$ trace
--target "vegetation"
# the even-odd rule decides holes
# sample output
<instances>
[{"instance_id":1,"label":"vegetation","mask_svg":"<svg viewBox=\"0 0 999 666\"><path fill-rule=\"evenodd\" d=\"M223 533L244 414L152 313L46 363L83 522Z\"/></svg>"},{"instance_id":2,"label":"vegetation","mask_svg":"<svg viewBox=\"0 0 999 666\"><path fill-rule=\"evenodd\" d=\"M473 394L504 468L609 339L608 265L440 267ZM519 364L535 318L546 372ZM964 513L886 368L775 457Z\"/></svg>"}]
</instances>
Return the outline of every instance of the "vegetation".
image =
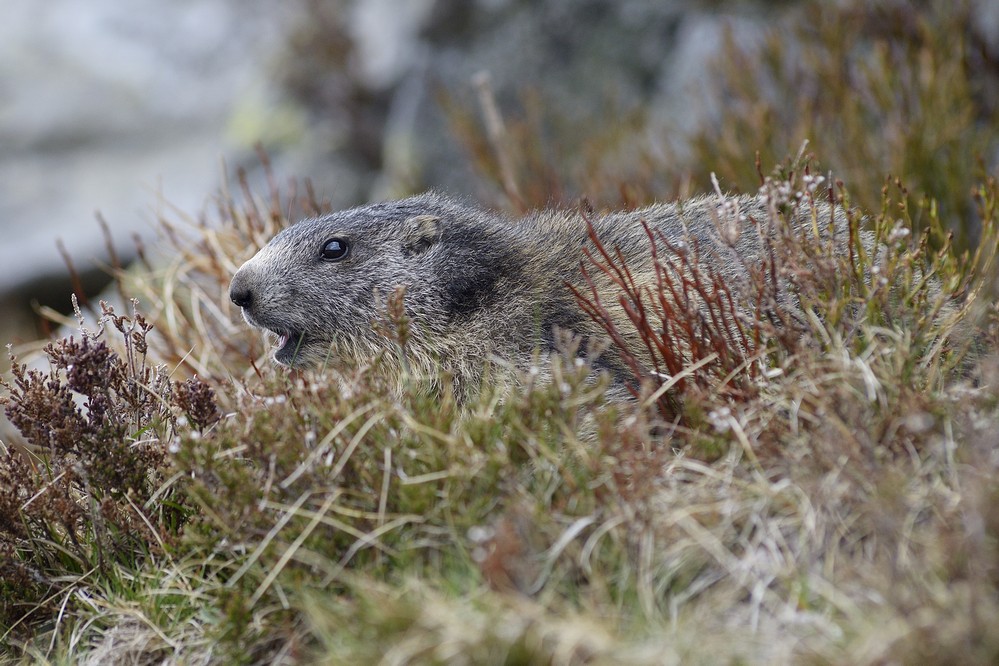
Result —
<instances>
[{"instance_id":1,"label":"vegetation","mask_svg":"<svg viewBox=\"0 0 999 666\"><path fill-rule=\"evenodd\" d=\"M416 382L400 393L380 371L380 361L339 365L318 373L291 373L269 364L266 341L243 324L225 294L231 274L287 221L284 210L324 208L308 194L221 192L212 222L163 221L164 241L176 249L171 265L116 271L123 304L78 314L80 333L45 347L46 370L34 370L15 360L4 398L6 414L24 438L0 449L0 638L7 660L268 663L561 663L766 662L869 663L931 661L992 663L999 659L999 456L995 455L999 418L999 313L995 304L999 184L970 150L994 150L995 119L971 126L977 140L965 145L970 97L926 112L933 127L952 128L958 176L936 179L915 161L907 171L875 165L845 186L800 154L765 175L749 155L707 158L719 144L704 145L700 163L750 170L756 182L722 177L769 198L776 235L748 287L761 304L757 317L739 316L724 285L680 254L669 260L655 290L633 289L612 247L580 258L586 270L620 277L624 301L660 365L651 377L638 368L634 404L609 404L567 340L547 385L527 373L513 393L484 384L476 401L464 407ZM519 154L515 136L532 125L510 122L510 134L480 152L484 175L515 191L508 206L534 205L535 170L551 166ZM855 129L850 143L876 150L881 123L897 102L885 84L892 62L873 59L863 112L847 107L836 120ZM818 200L849 210L850 252L835 253L818 233L791 234L785 221L793 209L811 211ZM958 13L921 26L927 48L953 85L964 59L940 41ZM661 194L654 178L638 169L626 182L606 176L594 193L620 192L630 205ZM772 298L775 274L793 282L801 302L792 307ZM673 304L694 291L713 305L710 321ZM406 351L406 320L396 309L388 334ZM974 250L954 249L948 231L973 229ZM808 135L838 161L834 138L815 126ZM601 304L583 291L579 302L601 321ZM832 49L836 39L815 35L811 47ZM663 240L650 233L650 249L668 256ZM742 143L767 137L749 124ZM905 175L910 189L884 171ZM475 151L477 138L458 128ZM630 353L613 343L604 353Z\"/></svg>"}]
</instances>

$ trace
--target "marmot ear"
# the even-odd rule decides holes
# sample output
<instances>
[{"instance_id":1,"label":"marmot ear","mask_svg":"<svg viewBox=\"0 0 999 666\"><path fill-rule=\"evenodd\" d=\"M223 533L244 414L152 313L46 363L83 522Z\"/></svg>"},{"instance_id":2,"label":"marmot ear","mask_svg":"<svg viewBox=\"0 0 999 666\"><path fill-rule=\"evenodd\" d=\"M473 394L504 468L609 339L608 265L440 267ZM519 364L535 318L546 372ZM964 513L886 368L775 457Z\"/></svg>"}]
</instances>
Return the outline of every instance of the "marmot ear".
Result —
<instances>
[{"instance_id":1,"label":"marmot ear","mask_svg":"<svg viewBox=\"0 0 999 666\"><path fill-rule=\"evenodd\" d=\"M407 255L418 255L424 253L440 240L440 218L430 215L419 215L405 220L402 238L403 251Z\"/></svg>"}]
</instances>

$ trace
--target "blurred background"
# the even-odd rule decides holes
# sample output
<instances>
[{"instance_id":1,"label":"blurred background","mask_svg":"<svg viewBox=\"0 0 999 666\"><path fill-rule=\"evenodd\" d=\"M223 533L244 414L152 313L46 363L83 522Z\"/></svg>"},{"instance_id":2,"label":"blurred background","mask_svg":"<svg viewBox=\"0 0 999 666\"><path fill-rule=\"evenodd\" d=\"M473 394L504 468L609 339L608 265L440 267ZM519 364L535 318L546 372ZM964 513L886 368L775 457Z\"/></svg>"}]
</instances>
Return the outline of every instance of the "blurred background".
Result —
<instances>
[{"instance_id":1,"label":"blurred background","mask_svg":"<svg viewBox=\"0 0 999 666\"><path fill-rule=\"evenodd\" d=\"M122 259L135 255L134 234L154 243L157 219L200 220L221 185L244 169L251 184L263 183L260 147L278 184L307 177L318 196L338 207L435 188L513 210L586 198L601 206L627 206L709 190L712 171L727 190L755 192L761 176L807 141L820 165L847 182L857 203L876 208L888 174L904 179L915 205L931 196L967 244L975 239L974 182L995 175L999 154L999 3L994 0L931 1L571 0L175 0L5 1L0 35L0 342L29 340L45 331L36 309L44 304L67 312L73 287L56 242L59 238L91 296L108 281L109 250L95 213L99 212Z\"/></svg>"}]
</instances>

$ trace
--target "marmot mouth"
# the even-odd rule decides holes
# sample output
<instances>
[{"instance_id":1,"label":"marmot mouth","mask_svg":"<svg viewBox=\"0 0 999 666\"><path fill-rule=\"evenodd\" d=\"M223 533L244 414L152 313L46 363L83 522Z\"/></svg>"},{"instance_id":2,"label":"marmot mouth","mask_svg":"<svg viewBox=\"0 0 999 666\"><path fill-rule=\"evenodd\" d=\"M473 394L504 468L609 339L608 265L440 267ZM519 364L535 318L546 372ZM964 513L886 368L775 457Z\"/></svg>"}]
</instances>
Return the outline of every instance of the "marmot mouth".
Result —
<instances>
[{"instance_id":1,"label":"marmot mouth","mask_svg":"<svg viewBox=\"0 0 999 666\"><path fill-rule=\"evenodd\" d=\"M278 331L270 330L270 332L277 336L277 340L274 352L274 357L277 361L286 365L292 365L296 359L301 349L305 334L293 331Z\"/></svg>"}]
</instances>

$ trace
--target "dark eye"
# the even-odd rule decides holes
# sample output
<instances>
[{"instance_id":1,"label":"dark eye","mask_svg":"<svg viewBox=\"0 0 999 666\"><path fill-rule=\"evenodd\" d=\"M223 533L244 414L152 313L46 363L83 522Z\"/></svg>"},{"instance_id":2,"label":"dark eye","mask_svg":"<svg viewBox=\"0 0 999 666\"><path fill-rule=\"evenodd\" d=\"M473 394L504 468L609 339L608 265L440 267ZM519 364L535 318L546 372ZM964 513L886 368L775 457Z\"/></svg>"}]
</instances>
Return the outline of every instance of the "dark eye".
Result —
<instances>
[{"instance_id":1,"label":"dark eye","mask_svg":"<svg viewBox=\"0 0 999 666\"><path fill-rule=\"evenodd\" d=\"M332 238L325 242L321 251L321 258L327 261L338 261L346 258L349 253L349 244L345 239L339 238Z\"/></svg>"}]
</instances>

